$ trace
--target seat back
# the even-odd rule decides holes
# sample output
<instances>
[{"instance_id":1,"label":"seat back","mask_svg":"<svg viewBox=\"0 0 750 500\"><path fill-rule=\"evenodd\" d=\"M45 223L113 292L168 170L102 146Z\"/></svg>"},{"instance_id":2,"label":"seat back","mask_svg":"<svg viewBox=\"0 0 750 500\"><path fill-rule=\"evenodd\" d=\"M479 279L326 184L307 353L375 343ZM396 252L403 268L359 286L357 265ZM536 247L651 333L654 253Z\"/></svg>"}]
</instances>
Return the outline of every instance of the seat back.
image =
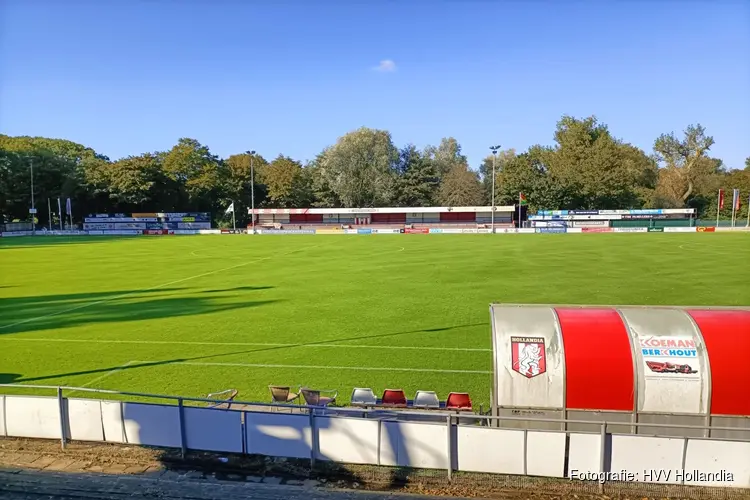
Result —
<instances>
[{"instance_id":1,"label":"seat back","mask_svg":"<svg viewBox=\"0 0 750 500\"><path fill-rule=\"evenodd\" d=\"M413 406L421 408L440 408L440 404L439 399L435 391L424 391L418 390L414 398Z\"/></svg>"},{"instance_id":2,"label":"seat back","mask_svg":"<svg viewBox=\"0 0 750 500\"><path fill-rule=\"evenodd\" d=\"M446 408L451 409L472 410L472 403L470 397L468 393L461 393L451 392L448 397L446 404Z\"/></svg>"},{"instance_id":3,"label":"seat back","mask_svg":"<svg viewBox=\"0 0 750 500\"><path fill-rule=\"evenodd\" d=\"M304 388L301 391L301 392L306 404L310 406L316 406L320 405L320 391Z\"/></svg>"},{"instance_id":4,"label":"seat back","mask_svg":"<svg viewBox=\"0 0 750 500\"><path fill-rule=\"evenodd\" d=\"M288 401L289 393L290 395L291 388L287 386L269 386L270 391L274 402L285 403Z\"/></svg>"},{"instance_id":5,"label":"seat back","mask_svg":"<svg viewBox=\"0 0 750 500\"><path fill-rule=\"evenodd\" d=\"M403 390L399 389L386 389L383 394L382 401L382 405L395 406L406 406L407 402L405 394Z\"/></svg>"},{"instance_id":6,"label":"seat back","mask_svg":"<svg viewBox=\"0 0 750 500\"><path fill-rule=\"evenodd\" d=\"M354 388L351 398L351 404L357 406L373 406L377 404L377 400L375 395L371 388Z\"/></svg>"}]
</instances>

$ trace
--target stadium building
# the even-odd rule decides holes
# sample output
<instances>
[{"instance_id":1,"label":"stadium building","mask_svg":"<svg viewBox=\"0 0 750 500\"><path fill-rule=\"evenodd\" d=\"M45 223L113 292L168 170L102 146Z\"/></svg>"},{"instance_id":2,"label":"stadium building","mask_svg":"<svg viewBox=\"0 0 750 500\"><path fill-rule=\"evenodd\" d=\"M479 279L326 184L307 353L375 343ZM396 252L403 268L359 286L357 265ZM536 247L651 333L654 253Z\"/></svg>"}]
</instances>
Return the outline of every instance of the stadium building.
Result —
<instances>
[{"instance_id":1,"label":"stadium building","mask_svg":"<svg viewBox=\"0 0 750 500\"><path fill-rule=\"evenodd\" d=\"M255 218L256 227L281 229L288 226L292 228L321 229L336 227L385 227L398 228L411 227L416 229L442 227L489 227L492 223L492 206L480 207L396 207L374 208L303 208L283 209L277 208L249 209L248 213ZM495 227L513 227L518 225L519 211L517 206L496 206L494 219ZM522 206L520 212L521 220L526 218L526 206Z\"/></svg>"}]
</instances>

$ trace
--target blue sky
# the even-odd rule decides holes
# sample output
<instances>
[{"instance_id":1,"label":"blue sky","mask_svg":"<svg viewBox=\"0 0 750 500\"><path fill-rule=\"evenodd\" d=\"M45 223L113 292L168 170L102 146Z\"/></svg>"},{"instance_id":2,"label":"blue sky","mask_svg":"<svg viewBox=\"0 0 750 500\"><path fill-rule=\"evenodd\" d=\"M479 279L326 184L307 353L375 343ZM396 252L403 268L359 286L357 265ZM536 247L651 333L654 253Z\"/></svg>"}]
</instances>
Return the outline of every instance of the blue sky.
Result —
<instances>
[{"instance_id":1,"label":"blue sky","mask_svg":"<svg viewBox=\"0 0 750 500\"><path fill-rule=\"evenodd\" d=\"M717 141L711 153L738 169L750 153L750 1L516 1L353 1L107 0L0 0L0 132L12 135L37 135L69 139L92 147L113 158L170 148L180 136L196 138L222 157L253 148L270 160L280 153L305 161L345 133L360 126L389 129L397 146L437 144L443 136L456 136L475 169L493 143L522 150L535 143L551 144L555 123L564 113L581 117L594 114L618 136L650 152L654 140L661 132L679 132L691 123L700 122ZM395 62L394 71L374 70L383 59Z\"/></svg>"}]
</instances>

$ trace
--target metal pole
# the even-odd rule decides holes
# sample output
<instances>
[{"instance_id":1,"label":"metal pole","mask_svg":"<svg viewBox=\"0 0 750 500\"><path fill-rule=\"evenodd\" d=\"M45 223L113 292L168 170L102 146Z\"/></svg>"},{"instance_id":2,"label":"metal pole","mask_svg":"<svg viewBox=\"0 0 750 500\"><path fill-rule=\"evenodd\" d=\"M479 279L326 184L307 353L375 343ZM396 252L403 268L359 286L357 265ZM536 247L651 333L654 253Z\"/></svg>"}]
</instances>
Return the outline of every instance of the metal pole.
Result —
<instances>
[{"instance_id":1,"label":"metal pole","mask_svg":"<svg viewBox=\"0 0 750 500\"><path fill-rule=\"evenodd\" d=\"M48 228L51 232L52 228L52 219L51 202L49 197L48 199L48 218L49 216L48 223Z\"/></svg>"},{"instance_id":2,"label":"metal pole","mask_svg":"<svg viewBox=\"0 0 750 500\"><path fill-rule=\"evenodd\" d=\"M183 459L186 457L187 449L187 444L185 424L184 411L184 402L182 398L178 398L178 422L180 434L181 450L181 456Z\"/></svg>"},{"instance_id":3,"label":"metal pole","mask_svg":"<svg viewBox=\"0 0 750 500\"><path fill-rule=\"evenodd\" d=\"M453 457L452 434L452 419L451 415L446 416L447 430L447 471L448 481L451 482L452 480L452 469L453 463L452 459Z\"/></svg>"},{"instance_id":4,"label":"metal pole","mask_svg":"<svg viewBox=\"0 0 750 500\"><path fill-rule=\"evenodd\" d=\"M255 211L254 196L254 167L253 156L255 153L255 151L250 151L250 156L251 178L251 206L252 228L252 234L255 235L255 216L254 209Z\"/></svg>"},{"instance_id":5,"label":"metal pole","mask_svg":"<svg viewBox=\"0 0 750 500\"><path fill-rule=\"evenodd\" d=\"M64 450L66 447L66 409L65 400L63 397L63 391L61 387L57 387L57 393L59 416L60 420L61 436L61 448Z\"/></svg>"},{"instance_id":6,"label":"metal pole","mask_svg":"<svg viewBox=\"0 0 750 500\"><path fill-rule=\"evenodd\" d=\"M600 430L600 443L601 447L600 449L599 472L603 475L605 471L606 457L606 422L602 422ZM603 481L599 481L599 493L602 494L604 490Z\"/></svg>"},{"instance_id":7,"label":"metal pole","mask_svg":"<svg viewBox=\"0 0 750 500\"><path fill-rule=\"evenodd\" d=\"M750 227L750 197L748 198L747 211L748 211L747 218L746 227Z\"/></svg>"},{"instance_id":8,"label":"metal pole","mask_svg":"<svg viewBox=\"0 0 750 500\"><path fill-rule=\"evenodd\" d=\"M32 230L32 234L35 234L36 224L35 225L36 213L35 205L34 188L33 163L33 159L30 159L30 170L31 200Z\"/></svg>"},{"instance_id":9,"label":"metal pole","mask_svg":"<svg viewBox=\"0 0 750 500\"><path fill-rule=\"evenodd\" d=\"M720 226L719 225L719 220L721 205L722 190L720 188L719 193L717 199L717 210L716 223L716 227Z\"/></svg>"},{"instance_id":10,"label":"metal pole","mask_svg":"<svg viewBox=\"0 0 750 500\"><path fill-rule=\"evenodd\" d=\"M236 229L235 212L234 201L232 201L232 213L233 229L236 233Z\"/></svg>"},{"instance_id":11,"label":"metal pole","mask_svg":"<svg viewBox=\"0 0 750 500\"><path fill-rule=\"evenodd\" d=\"M496 156L500 147L499 145L490 147L493 155L492 182L492 191L491 202L492 206L491 217L491 233L495 234L495 221L494 223L496 209L495 204L495 193L496 171Z\"/></svg>"}]
</instances>

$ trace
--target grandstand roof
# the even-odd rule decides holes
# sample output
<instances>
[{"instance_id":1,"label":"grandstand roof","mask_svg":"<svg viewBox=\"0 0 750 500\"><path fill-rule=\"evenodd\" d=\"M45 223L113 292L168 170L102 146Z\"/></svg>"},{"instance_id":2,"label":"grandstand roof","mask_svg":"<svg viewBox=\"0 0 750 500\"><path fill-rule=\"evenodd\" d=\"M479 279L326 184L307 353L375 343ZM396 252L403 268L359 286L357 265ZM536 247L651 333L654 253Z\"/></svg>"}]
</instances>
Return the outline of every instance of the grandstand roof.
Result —
<instances>
[{"instance_id":1,"label":"grandstand roof","mask_svg":"<svg viewBox=\"0 0 750 500\"><path fill-rule=\"evenodd\" d=\"M385 213L443 213L447 212L470 213L489 213L493 211L491 206L473 207L390 207L368 208L274 208L248 209L248 214L358 214ZM516 210L516 206L495 206L495 212L512 212Z\"/></svg>"}]
</instances>

